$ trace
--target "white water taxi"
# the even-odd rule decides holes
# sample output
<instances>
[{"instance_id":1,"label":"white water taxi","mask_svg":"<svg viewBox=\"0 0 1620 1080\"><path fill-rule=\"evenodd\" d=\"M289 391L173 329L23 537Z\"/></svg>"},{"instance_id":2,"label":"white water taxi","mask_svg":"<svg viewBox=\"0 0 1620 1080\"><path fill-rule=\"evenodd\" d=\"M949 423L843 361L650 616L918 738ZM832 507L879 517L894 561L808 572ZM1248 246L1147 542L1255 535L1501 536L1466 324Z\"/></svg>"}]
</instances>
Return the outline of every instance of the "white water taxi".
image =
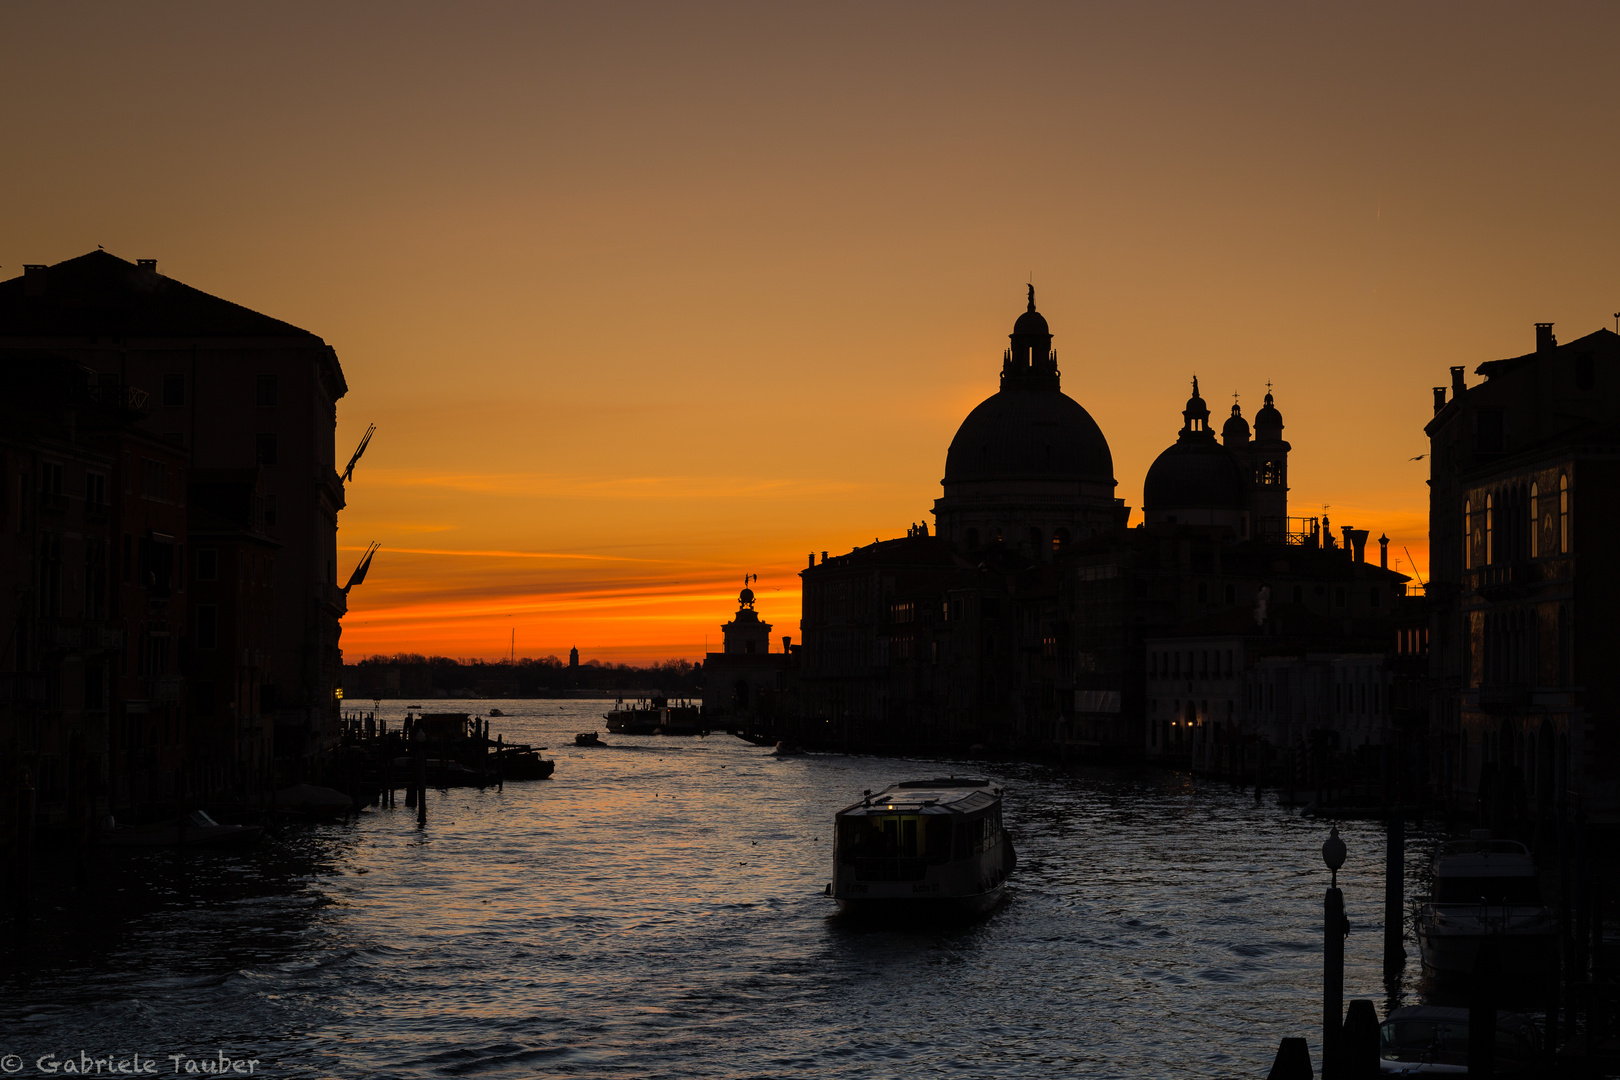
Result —
<instances>
[{"instance_id":1,"label":"white water taxi","mask_svg":"<svg viewBox=\"0 0 1620 1080\"><path fill-rule=\"evenodd\" d=\"M990 910L1000 900L1005 882L1016 865L1016 853L1002 822L1002 789L982 779L947 778L897 783L838 812L835 818L834 879L827 888L844 912L923 909L972 913Z\"/></svg>"},{"instance_id":2,"label":"white water taxi","mask_svg":"<svg viewBox=\"0 0 1620 1080\"><path fill-rule=\"evenodd\" d=\"M1481 943L1487 936L1498 941L1500 970L1509 975L1536 976L1543 974L1556 941L1553 915L1541 900L1536 867L1527 847L1517 841L1489 839L1486 830L1478 830L1472 839L1444 844L1435 864L1432 895L1422 899L1417 930L1423 965L1435 971L1458 976L1473 976Z\"/></svg>"}]
</instances>

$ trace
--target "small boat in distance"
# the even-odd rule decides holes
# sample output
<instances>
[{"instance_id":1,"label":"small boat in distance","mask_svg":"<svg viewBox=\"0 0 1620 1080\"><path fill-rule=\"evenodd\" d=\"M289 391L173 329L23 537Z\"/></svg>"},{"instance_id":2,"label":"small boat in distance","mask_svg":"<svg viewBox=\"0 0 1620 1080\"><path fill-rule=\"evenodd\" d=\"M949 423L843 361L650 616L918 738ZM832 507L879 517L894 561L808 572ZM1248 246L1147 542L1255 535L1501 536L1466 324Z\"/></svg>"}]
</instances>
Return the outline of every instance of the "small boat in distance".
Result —
<instances>
[{"instance_id":1,"label":"small boat in distance","mask_svg":"<svg viewBox=\"0 0 1620 1080\"><path fill-rule=\"evenodd\" d=\"M1016 866L1016 853L1002 822L1002 789L983 779L946 778L897 783L840 811L835 815L834 878L827 891L845 913L915 911L970 914L988 911L1000 901L1005 882Z\"/></svg>"},{"instance_id":2,"label":"small boat in distance","mask_svg":"<svg viewBox=\"0 0 1620 1080\"><path fill-rule=\"evenodd\" d=\"M1435 862L1431 895L1421 898L1417 932L1423 966L1444 975L1473 976L1481 943L1488 937L1498 942L1500 970L1506 975L1536 978L1546 973L1549 958L1557 951L1554 918L1542 901L1536 867L1528 849L1518 841L1490 839L1488 830L1475 830L1471 839L1444 844Z\"/></svg>"},{"instance_id":3,"label":"small boat in distance","mask_svg":"<svg viewBox=\"0 0 1620 1080\"><path fill-rule=\"evenodd\" d=\"M702 720L701 709L687 701L672 703L664 694L654 694L649 701L645 699L629 706L620 698L611 712L602 714L611 733L624 734L707 735L707 729Z\"/></svg>"},{"instance_id":4,"label":"small boat in distance","mask_svg":"<svg viewBox=\"0 0 1620 1080\"><path fill-rule=\"evenodd\" d=\"M574 739L576 747L604 746L605 744L601 742L598 732L593 731L591 732L584 732L576 734Z\"/></svg>"},{"instance_id":5,"label":"small boat in distance","mask_svg":"<svg viewBox=\"0 0 1620 1080\"><path fill-rule=\"evenodd\" d=\"M504 717L508 715L498 708L492 708L488 711L488 715L492 717Z\"/></svg>"}]
</instances>

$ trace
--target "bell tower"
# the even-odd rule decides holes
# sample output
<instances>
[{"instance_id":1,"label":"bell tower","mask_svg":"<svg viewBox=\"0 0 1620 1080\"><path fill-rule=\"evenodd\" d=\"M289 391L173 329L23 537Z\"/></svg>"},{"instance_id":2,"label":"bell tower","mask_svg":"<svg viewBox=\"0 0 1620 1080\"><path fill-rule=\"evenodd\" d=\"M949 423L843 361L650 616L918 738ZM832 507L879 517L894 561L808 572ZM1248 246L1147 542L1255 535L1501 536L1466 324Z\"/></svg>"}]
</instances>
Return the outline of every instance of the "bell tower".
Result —
<instances>
[{"instance_id":1,"label":"bell tower","mask_svg":"<svg viewBox=\"0 0 1620 1080\"><path fill-rule=\"evenodd\" d=\"M1274 542L1283 542L1287 533L1288 491L1288 456L1291 446L1282 438L1283 422L1268 381L1264 407L1255 415L1253 442L1250 447L1249 460L1252 475L1250 512L1257 538Z\"/></svg>"}]
</instances>

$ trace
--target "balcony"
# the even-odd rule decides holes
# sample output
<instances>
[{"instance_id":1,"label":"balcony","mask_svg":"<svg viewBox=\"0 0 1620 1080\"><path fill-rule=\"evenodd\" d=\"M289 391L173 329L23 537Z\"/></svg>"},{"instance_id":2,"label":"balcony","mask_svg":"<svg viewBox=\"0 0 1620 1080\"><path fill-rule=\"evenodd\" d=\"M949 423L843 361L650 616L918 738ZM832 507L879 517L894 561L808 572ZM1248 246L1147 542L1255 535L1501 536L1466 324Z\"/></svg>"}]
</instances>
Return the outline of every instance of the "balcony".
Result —
<instances>
[{"instance_id":1,"label":"balcony","mask_svg":"<svg viewBox=\"0 0 1620 1080\"><path fill-rule=\"evenodd\" d=\"M132 386L116 385L108 386L93 386L88 389L88 397L91 404L119 412L135 414L143 414L148 410L149 398L148 392Z\"/></svg>"},{"instance_id":2,"label":"balcony","mask_svg":"<svg viewBox=\"0 0 1620 1080\"><path fill-rule=\"evenodd\" d=\"M47 696L45 674L36 672L0 673L0 702L44 702Z\"/></svg>"},{"instance_id":3,"label":"balcony","mask_svg":"<svg viewBox=\"0 0 1620 1080\"><path fill-rule=\"evenodd\" d=\"M1531 702L1531 691L1529 685L1519 684L1496 683L1481 685L1478 690L1478 704L1481 710L1490 713L1507 713L1528 707Z\"/></svg>"}]
</instances>

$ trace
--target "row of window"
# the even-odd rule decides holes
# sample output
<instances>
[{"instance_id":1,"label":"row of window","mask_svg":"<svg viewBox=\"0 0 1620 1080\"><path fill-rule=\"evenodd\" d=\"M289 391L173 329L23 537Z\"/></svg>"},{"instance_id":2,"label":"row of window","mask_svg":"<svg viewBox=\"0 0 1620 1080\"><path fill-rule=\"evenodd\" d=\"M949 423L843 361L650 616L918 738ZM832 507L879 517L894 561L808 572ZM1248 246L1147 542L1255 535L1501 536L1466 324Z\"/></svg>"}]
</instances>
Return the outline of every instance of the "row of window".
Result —
<instances>
[{"instance_id":1,"label":"row of window","mask_svg":"<svg viewBox=\"0 0 1620 1080\"><path fill-rule=\"evenodd\" d=\"M187 402L186 387L186 375L179 373L163 374L162 381L162 404L166 407L183 407ZM274 374L261 374L256 377L255 388L255 405L259 407L273 407L277 405L279 395L278 376Z\"/></svg>"},{"instance_id":2,"label":"row of window","mask_svg":"<svg viewBox=\"0 0 1620 1080\"><path fill-rule=\"evenodd\" d=\"M1498 504L1498 492L1487 493L1482 507L1477 507L1472 500L1465 501L1463 520L1463 566L1465 570L1512 561L1522 553L1534 558L1570 553L1571 548L1570 517L1571 494L1567 473L1559 476L1557 492L1540 492L1538 482L1531 482L1527 500L1521 497L1522 489L1503 491L1503 504Z\"/></svg>"},{"instance_id":3,"label":"row of window","mask_svg":"<svg viewBox=\"0 0 1620 1080\"><path fill-rule=\"evenodd\" d=\"M1050 534L1050 545L1054 552L1061 552L1071 541L1071 535L1068 529L1059 527ZM1026 534L1033 550L1039 552L1047 540L1047 536L1039 527L1030 527ZM981 542L981 534L977 528L967 528L964 538L968 549L977 549ZM1000 544L1006 542L1008 534L1002 527L996 527L988 531L989 543Z\"/></svg>"},{"instance_id":4,"label":"row of window","mask_svg":"<svg viewBox=\"0 0 1620 1080\"><path fill-rule=\"evenodd\" d=\"M1224 670L1222 660L1222 650L1150 650L1148 656L1150 678L1194 677L1205 678L1232 678L1234 673L1233 649L1224 650Z\"/></svg>"}]
</instances>

